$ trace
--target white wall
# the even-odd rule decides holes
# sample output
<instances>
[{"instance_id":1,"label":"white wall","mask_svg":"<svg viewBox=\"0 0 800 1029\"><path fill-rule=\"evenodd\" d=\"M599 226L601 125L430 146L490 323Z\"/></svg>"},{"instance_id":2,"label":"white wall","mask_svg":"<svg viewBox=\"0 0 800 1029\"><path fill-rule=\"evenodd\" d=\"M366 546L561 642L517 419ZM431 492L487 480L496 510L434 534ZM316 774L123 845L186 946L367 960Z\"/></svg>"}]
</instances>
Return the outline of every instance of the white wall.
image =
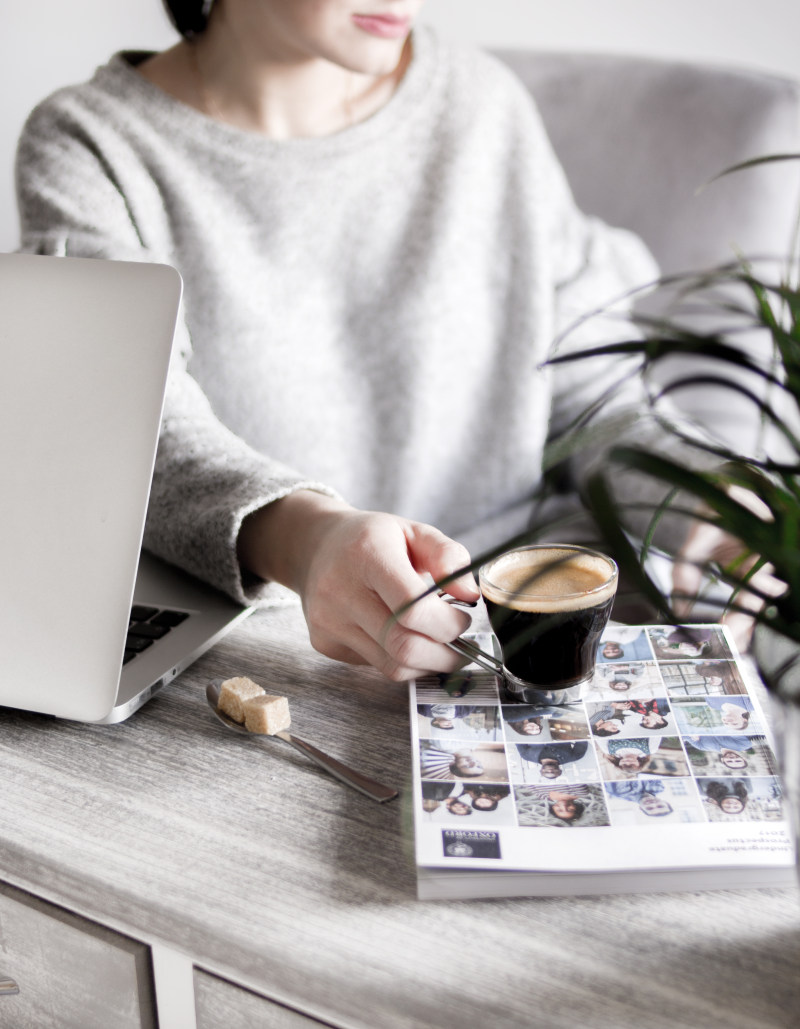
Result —
<instances>
[{"instance_id":1,"label":"white wall","mask_svg":"<svg viewBox=\"0 0 800 1029\"><path fill-rule=\"evenodd\" d=\"M795 0L429 0L428 19L449 32L451 36L480 42L490 46L541 46L550 49L572 49L643 54L737 64L800 77L800 4Z\"/></svg>"},{"instance_id":2,"label":"white wall","mask_svg":"<svg viewBox=\"0 0 800 1029\"><path fill-rule=\"evenodd\" d=\"M429 0L425 18L451 37L497 47L535 47L635 53L737 64L800 78L800 2L793 0L548 0ZM60 85L86 78L112 51L122 48L163 48L175 39L158 0L4 0L0 28L0 234L0 252L17 246L17 226L13 200L12 169L14 146L25 116L35 102Z\"/></svg>"}]
</instances>

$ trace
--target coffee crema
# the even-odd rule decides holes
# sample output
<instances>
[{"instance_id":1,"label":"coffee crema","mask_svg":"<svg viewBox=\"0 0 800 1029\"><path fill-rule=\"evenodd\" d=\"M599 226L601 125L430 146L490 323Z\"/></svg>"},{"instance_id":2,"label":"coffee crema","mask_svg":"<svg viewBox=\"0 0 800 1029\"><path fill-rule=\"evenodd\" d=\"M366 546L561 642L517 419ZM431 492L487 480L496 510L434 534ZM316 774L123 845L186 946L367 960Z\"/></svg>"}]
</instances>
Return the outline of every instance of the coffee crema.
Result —
<instances>
[{"instance_id":1,"label":"coffee crema","mask_svg":"<svg viewBox=\"0 0 800 1029\"><path fill-rule=\"evenodd\" d=\"M506 608L521 611L551 613L574 611L603 604L614 597L616 586L616 571L612 562L598 554L556 547L511 552L500 557L482 573L481 588L485 599Z\"/></svg>"},{"instance_id":2,"label":"coffee crema","mask_svg":"<svg viewBox=\"0 0 800 1029\"><path fill-rule=\"evenodd\" d=\"M557 545L539 545L508 552L480 570L480 584L491 626L501 648L504 671L504 690L508 700L536 704L536 691L561 692L590 679L595 665L597 644L610 616L617 585L616 563L602 554L582 548Z\"/></svg>"}]
</instances>

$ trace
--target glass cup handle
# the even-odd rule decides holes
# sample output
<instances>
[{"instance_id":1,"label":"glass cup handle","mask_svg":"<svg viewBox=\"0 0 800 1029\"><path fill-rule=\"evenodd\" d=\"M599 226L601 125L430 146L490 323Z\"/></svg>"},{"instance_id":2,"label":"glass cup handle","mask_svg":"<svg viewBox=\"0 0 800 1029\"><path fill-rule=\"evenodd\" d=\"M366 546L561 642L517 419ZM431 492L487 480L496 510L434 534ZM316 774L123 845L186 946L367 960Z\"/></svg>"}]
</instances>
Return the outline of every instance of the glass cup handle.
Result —
<instances>
[{"instance_id":1,"label":"glass cup handle","mask_svg":"<svg viewBox=\"0 0 800 1029\"><path fill-rule=\"evenodd\" d=\"M460 636L446 644L452 650L494 674L503 675L504 671L502 663L493 655L489 654L472 641ZM477 601L462 601L447 594L443 590L439 590L438 596L449 604L467 609L477 607Z\"/></svg>"}]
</instances>

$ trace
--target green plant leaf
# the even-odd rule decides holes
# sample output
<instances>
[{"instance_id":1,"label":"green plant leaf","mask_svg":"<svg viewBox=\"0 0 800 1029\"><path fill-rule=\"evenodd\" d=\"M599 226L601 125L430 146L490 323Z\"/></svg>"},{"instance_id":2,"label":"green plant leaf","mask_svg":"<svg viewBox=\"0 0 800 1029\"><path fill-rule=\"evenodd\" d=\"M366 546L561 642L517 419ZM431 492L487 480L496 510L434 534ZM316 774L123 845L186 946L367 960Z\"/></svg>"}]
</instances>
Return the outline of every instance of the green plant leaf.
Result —
<instances>
[{"instance_id":1,"label":"green plant leaf","mask_svg":"<svg viewBox=\"0 0 800 1029\"><path fill-rule=\"evenodd\" d=\"M797 161L800 157L800 153L788 153L758 156L730 166L718 173L697 189L698 194L714 183L729 175L763 165L791 161Z\"/></svg>"}]
</instances>

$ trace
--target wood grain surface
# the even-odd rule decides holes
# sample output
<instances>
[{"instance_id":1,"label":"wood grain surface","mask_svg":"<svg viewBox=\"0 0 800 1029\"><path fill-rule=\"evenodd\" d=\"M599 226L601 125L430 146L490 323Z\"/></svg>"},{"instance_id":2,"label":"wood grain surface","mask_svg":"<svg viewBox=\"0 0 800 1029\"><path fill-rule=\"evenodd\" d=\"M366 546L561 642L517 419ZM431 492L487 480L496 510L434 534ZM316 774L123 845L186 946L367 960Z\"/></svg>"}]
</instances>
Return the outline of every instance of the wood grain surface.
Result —
<instances>
[{"instance_id":1,"label":"wood grain surface","mask_svg":"<svg viewBox=\"0 0 800 1029\"><path fill-rule=\"evenodd\" d=\"M0 961L3 968L11 968L19 993L0 997L0 1025L6 1029L110 1029L153 1029L157 1026L149 950L145 945L0 883Z\"/></svg>"},{"instance_id":2,"label":"wood grain surface","mask_svg":"<svg viewBox=\"0 0 800 1029\"><path fill-rule=\"evenodd\" d=\"M800 902L796 889L492 901L417 902L409 789L411 761L406 689L366 670L335 664L311 651L299 607L258 612L123 725L91 727L10 710L0 712L0 766L4 791L0 814L0 877L144 940L157 939L192 956L199 967L249 988L301 1014L350 1029L465 1029L490 1024L498 1029L629 1029L697 1029L784 1029L795 1024L800 996ZM348 763L405 791L401 799L381 806L339 784L283 743L236 736L217 723L205 705L204 690L209 679L243 674L290 699L294 732Z\"/></svg>"}]
</instances>

